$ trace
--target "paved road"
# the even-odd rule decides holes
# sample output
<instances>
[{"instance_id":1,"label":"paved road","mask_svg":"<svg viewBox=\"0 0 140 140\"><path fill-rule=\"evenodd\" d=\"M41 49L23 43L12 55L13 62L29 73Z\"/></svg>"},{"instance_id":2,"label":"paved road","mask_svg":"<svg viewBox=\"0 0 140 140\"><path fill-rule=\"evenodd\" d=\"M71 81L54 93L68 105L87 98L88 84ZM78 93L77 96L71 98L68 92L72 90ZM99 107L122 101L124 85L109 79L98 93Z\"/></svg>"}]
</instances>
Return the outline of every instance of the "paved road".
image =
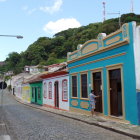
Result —
<instances>
[{"instance_id":1,"label":"paved road","mask_svg":"<svg viewBox=\"0 0 140 140\"><path fill-rule=\"evenodd\" d=\"M5 91L3 101L4 121L6 122L7 126L8 133L11 135L13 140L131 140L131 138L105 129L94 126L93 126L80 122L70 119L64 117L39 110L34 109L21 104L16 101L15 100L12 95Z\"/></svg>"}]
</instances>

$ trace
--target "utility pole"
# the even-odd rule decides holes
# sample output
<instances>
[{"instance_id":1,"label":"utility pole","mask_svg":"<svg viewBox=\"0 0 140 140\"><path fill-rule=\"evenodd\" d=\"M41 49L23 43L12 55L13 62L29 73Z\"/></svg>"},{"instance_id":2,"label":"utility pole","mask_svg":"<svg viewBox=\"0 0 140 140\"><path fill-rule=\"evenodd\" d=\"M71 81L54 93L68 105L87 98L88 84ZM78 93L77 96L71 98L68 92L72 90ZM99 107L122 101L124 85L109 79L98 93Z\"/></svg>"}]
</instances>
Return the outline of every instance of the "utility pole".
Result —
<instances>
[{"instance_id":1,"label":"utility pole","mask_svg":"<svg viewBox=\"0 0 140 140\"><path fill-rule=\"evenodd\" d=\"M1 117L0 120L2 123L4 119L3 106L3 90L4 84L5 78L4 80L5 76L4 78L4 73L1 73L1 78L2 82L0 82L1 83L0 87L1 93L0 91L1 98L0 103L0 107L1 111L0 109L1 113Z\"/></svg>"},{"instance_id":2,"label":"utility pole","mask_svg":"<svg viewBox=\"0 0 140 140\"><path fill-rule=\"evenodd\" d=\"M134 0L131 0L131 7L130 12L133 13L134 13Z\"/></svg>"},{"instance_id":3,"label":"utility pole","mask_svg":"<svg viewBox=\"0 0 140 140\"><path fill-rule=\"evenodd\" d=\"M106 3L105 2L101 3L103 4L103 23L106 19L106 6L105 8Z\"/></svg>"}]
</instances>

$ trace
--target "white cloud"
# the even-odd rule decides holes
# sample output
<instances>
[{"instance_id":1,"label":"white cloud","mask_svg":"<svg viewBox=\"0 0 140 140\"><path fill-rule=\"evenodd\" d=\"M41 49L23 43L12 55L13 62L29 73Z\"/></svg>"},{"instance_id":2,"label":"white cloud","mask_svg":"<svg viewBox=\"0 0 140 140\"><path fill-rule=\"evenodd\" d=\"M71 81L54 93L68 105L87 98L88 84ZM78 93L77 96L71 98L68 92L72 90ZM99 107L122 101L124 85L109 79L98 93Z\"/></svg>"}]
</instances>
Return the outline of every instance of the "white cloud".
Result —
<instances>
[{"instance_id":1,"label":"white cloud","mask_svg":"<svg viewBox=\"0 0 140 140\"><path fill-rule=\"evenodd\" d=\"M7 0L0 0L0 2L5 2Z\"/></svg>"},{"instance_id":2,"label":"white cloud","mask_svg":"<svg viewBox=\"0 0 140 140\"><path fill-rule=\"evenodd\" d=\"M38 10L35 8L31 9L30 10L28 6L23 6L22 9L23 10L25 11L30 15L36 11Z\"/></svg>"},{"instance_id":3,"label":"white cloud","mask_svg":"<svg viewBox=\"0 0 140 140\"><path fill-rule=\"evenodd\" d=\"M30 14L34 13L37 9L35 8L30 10L29 9L28 14Z\"/></svg>"},{"instance_id":4,"label":"white cloud","mask_svg":"<svg viewBox=\"0 0 140 140\"><path fill-rule=\"evenodd\" d=\"M28 6L24 6L23 5L22 10L27 11L28 10Z\"/></svg>"},{"instance_id":5,"label":"white cloud","mask_svg":"<svg viewBox=\"0 0 140 140\"><path fill-rule=\"evenodd\" d=\"M76 28L81 26L80 22L79 22L74 18L70 18L64 19L65 18L61 19L60 19L54 22L52 21L48 22L44 27L43 30L48 33L53 34L57 33L61 31L66 30L70 28Z\"/></svg>"},{"instance_id":6,"label":"white cloud","mask_svg":"<svg viewBox=\"0 0 140 140\"><path fill-rule=\"evenodd\" d=\"M40 11L41 10L45 12L49 12L47 13L53 14L55 12L59 11L63 3L63 1L61 0L55 0L54 5L49 7L49 6L44 7L40 7Z\"/></svg>"}]
</instances>

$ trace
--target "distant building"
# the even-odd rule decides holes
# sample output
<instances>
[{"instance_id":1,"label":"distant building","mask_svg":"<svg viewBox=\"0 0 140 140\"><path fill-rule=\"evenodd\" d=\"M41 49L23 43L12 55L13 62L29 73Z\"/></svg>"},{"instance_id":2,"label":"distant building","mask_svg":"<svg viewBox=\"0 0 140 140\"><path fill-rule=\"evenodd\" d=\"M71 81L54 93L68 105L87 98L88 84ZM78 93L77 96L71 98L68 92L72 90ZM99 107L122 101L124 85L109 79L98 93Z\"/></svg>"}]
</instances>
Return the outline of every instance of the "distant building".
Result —
<instances>
[{"instance_id":1,"label":"distant building","mask_svg":"<svg viewBox=\"0 0 140 140\"><path fill-rule=\"evenodd\" d=\"M7 76L12 76L14 74L13 71L9 71L4 74Z\"/></svg>"},{"instance_id":2,"label":"distant building","mask_svg":"<svg viewBox=\"0 0 140 140\"><path fill-rule=\"evenodd\" d=\"M5 62L4 61L0 61L0 66L6 65L5 64Z\"/></svg>"},{"instance_id":3,"label":"distant building","mask_svg":"<svg viewBox=\"0 0 140 140\"><path fill-rule=\"evenodd\" d=\"M66 67L67 65L67 63L65 62L62 63L49 65L47 66L38 66L40 65L32 66L26 66L25 65L24 70L26 73L35 74L47 71L50 72L56 71L61 69L62 67L62 69Z\"/></svg>"},{"instance_id":4,"label":"distant building","mask_svg":"<svg viewBox=\"0 0 140 140\"><path fill-rule=\"evenodd\" d=\"M12 90L12 94L16 95L18 98L22 99L22 85L26 78L30 77L31 75L27 73L20 73L20 74L12 76L11 79L10 83Z\"/></svg>"},{"instance_id":5,"label":"distant building","mask_svg":"<svg viewBox=\"0 0 140 140\"><path fill-rule=\"evenodd\" d=\"M26 66L25 65L24 70L26 73L35 74L40 73L46 70L46 69L43 65L41 68L38 64L37 66Z\"/></svg>"}]
</instances>

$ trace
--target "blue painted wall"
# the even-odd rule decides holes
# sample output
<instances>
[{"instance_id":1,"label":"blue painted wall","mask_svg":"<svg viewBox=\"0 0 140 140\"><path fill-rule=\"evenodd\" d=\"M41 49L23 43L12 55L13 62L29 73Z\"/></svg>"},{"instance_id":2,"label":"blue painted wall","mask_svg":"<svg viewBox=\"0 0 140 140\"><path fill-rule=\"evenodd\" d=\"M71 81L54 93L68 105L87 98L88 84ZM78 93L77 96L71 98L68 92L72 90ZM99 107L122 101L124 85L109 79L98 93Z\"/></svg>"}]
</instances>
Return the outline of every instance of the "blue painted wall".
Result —
<instances>
[{"instance_id":1,"label":"blue painted wall","mask_svg":"<svg viewBox=\"0 0 140 140\"><path fill-rule=\"evenodd\" d=\"M133 32L132 23L129 23L130 43L126 45L122 46L119 47L102 53L82 59L78 61L73 62L69 64L68 63L69 70L70 75L77 72L78 78L78 99L74 99L77 100L79 104L76 108L80 108L80 101L81 103L80 96L80 76L79 72L85 71L88 70L88 84L92 83L91 82L91 70L102 67L103 69L103 75L104 101L104 106L103 104L104 111L104 115L108 115L108 100L107 81L107 71L106 66L112 65L115 64L123 63L123 74L122 72L124 83L124 103L125 119L129 121L133 124L138 124L138 114L138 105L140 109L140 103L137 104L136 84L135 73L134 55L133 48ZM73 68L70 67L76 66L99 59L106 58L104 57L112 56L118 54L126 52L125 53L127 54L109 59L104 60L88 64ZM71 98L71 94L70 95L70 104L72 100ZM91 88L89 87L88 86L89 90L88 90L89 92ZM71 104L70 105L70 107L74 107ZM71 77L70 79L70 85L71 83ZM139 113L139 119L140 117L140 111ZM121 37L123 36L121 35L120 35ZM87 102L89 101L84 101ZM71 93L71 89L70 92Z\"/></svg>"},{"instance_id":2,"label":"blue painted wall","mask_svg":"<svg viewBox=\"0 0 140 140\"><path fill-rule=\"evenodd\" d=\"M140 92L137 92L137 99L138 111L138 124L140 124Z\"/></svg>"}]
</instances>

